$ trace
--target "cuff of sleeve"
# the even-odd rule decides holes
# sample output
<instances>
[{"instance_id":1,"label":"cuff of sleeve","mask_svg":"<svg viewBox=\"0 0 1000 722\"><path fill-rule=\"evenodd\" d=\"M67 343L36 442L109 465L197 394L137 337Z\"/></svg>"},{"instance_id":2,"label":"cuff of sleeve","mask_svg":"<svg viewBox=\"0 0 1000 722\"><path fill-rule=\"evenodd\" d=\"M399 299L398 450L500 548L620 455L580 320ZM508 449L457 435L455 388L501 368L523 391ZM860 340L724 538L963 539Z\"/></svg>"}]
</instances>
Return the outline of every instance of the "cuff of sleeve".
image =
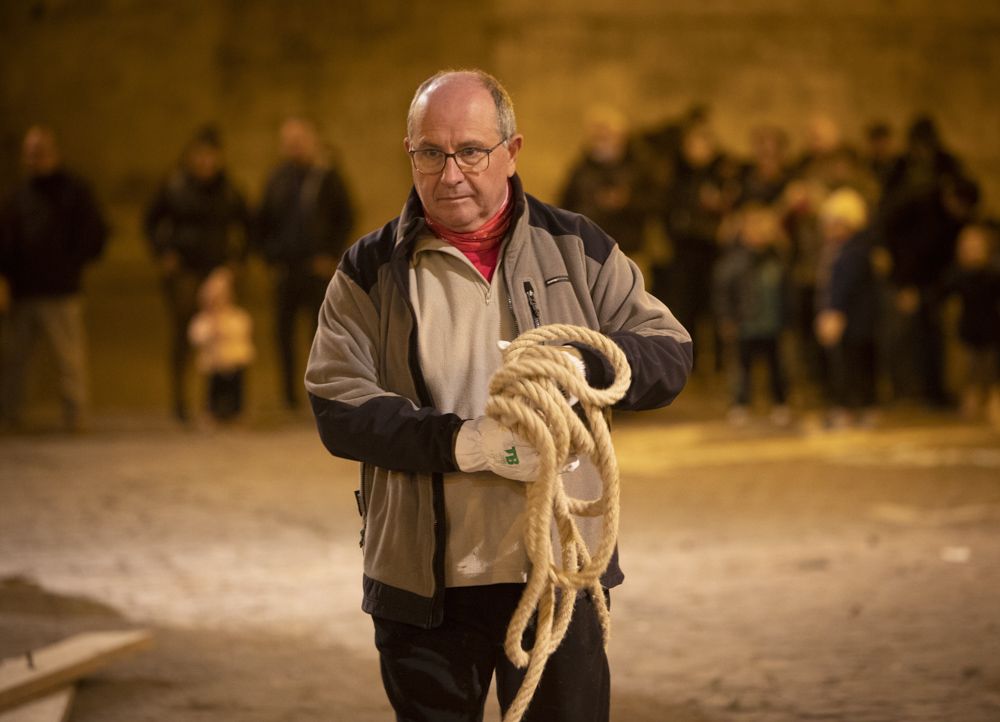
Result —
<instances>
[{"instance_id":1,"label":"cuff of sleeve","mask_svg":"<svg viewBox=\"0 0 1000 722\"><path fill-rule=\"evenodd\" d=\"M486 459L482 451L482 442L481 433L475 420L464 421L460 427L455 437L454 455L456 464L459 470L463 472L476 472L488 469Z\"/></svg>"},{"instance_id":2,"label":"cuff of sleeve","mask_svg":"<svg viewBox=\"0 0 1000 722\"><path fill-rule=\"evenodd\" d=\"M610 362L601 352L589 345L578 342L569 342L568 345L578 350L586 368L586 380L592 387L601 389L609 387L613 383L615 375L614 370Z\"/></svg>"}]
</instances>

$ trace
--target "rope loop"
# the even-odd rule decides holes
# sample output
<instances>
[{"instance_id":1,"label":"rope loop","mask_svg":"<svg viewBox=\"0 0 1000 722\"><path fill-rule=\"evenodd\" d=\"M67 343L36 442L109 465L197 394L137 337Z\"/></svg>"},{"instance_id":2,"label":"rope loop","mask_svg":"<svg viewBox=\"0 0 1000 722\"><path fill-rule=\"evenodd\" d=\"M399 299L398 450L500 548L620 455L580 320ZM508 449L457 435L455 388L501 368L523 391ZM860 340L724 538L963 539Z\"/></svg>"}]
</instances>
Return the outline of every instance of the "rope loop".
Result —
<instances>
[{"instance_id":1,"label":"rope loop","mask_svg":"<svg viewBox=\"0 0 1000 722\"><path fill-rule=\"evenodd\" d=\"M569 624L578 592L589 591L596 608L606 647L610 633L610 617L600 580L609 563L617 541L619 518L619 474L605 411L625 395L631 381L631 371L623 351L610 338L592 329L555 323L520 334L503 353L504 363L491 379L485 413L532 443L540 455L539 477L526 488L524 544L532 567L522 596L509 624L505 641L505 653L515 666L527 669L521 686L502 722L520 722L541 678L547 659L562 641ZM607 358L616 374L611 386L601 389L588 385L562 347L574 341L594 348ZM592 500L569 497L560 474L574 456L587 456L601 475L602 495ZM601 517L601 536L591 553L573 517ZM525 632L535 616L535 638L530 650L523 647ZM579 399L580 415L567 403L568 395ZM559 560L555 555L553 536L558 540Z\"/></svg>"}]
</instances>

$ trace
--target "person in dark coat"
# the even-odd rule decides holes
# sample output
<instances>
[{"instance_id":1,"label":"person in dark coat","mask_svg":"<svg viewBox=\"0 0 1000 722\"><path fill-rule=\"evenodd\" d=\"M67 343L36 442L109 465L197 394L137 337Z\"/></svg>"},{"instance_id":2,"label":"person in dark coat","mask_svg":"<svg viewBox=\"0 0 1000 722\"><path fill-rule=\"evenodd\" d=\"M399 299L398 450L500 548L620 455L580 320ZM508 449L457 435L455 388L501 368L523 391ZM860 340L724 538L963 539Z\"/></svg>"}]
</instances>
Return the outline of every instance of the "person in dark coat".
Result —
<instances>
[{"instance_id":1,"label":"person in dark coat","mask_svg":"<svg viewBox=\"0 0 1000 722\"><path fill-rule=\"evenodd\" d=\"M276 338L280 364L282 396L287 407L292 409L298 406L301 393L302 375L296 351L296 326L301 313L307 316L314 330L327 285L346 246L354 221L351 199L344 179L324 155L316 129L311 123L300 118L289 118L282 126L280 133L281 161L268 178L256 216L255 244L274 271Z\"/></svg>"},{"instance_id":2,"label":"person in dark coat","mask_svg":"<svg viewBox=\"0 0 1000 722\"><path fill-rule=\"evenodd\" d=\"M876 336L878 325L878 285L871 261L872 247L870 235L867 231L868 211L864 198L854 189L843 188L830 194L820 208L819 214L824 243L818 272L815 326L817 337L826 354L824 389L828 406L828 424L833 427L842 427L852 422L871 426L875 421L877 369Z\"/></svg>"},{"instance_id":3,"label":"person in dark coat","mask_svg":"<svg viewBox=\"0 0 1000 722\"><path fill-rule=\"evenodd\" d=\"M10 302L10 322L3 355L3 417L6 424L20 426L27 366L37 337L45 336L55 354L65 425L70 431L83 428L89 401L86 344L81 288L83 269L102 254L109 229L87 183L63 167L56 139L51 129L35 126L28 130L23 141L23 163L27 178L9 195L0 214L0 286L5 282Z\"/></svg>"},{"instance_id":4,"label":"person in dark coat","mask_svg":"<svg viewBox=\"0 0 1000 722\"><path fill-rule=\"evenodd\" d=\"M627 119L618 111L605 107L595 107L588 112L586 120L586 136L583 151L571 169L560 197L560 206L587 216L606 232L617 240L622 250L634 260L643 250L645 225L651 213L651 191L653 186L648 168L629 140Z\"/></svg>"},{"instance_id":5,"label":"person in dark coat","mask_svg":"<svg viewBox=\"0 0 1000 722\"><path fill-rule=\"evenodd\" d=\"M792 420L788 404L788 381L781 353L781 338L788 321L789 282L787 265L780 252L780 247L786 245L778 214L771 208L757 204L750 204L741 210L741 228L736 243L725 251L716 267L714 275L714 305L723 341L731 346L730 356L734 361L734 393L728 417L733 424L741 425L747 421L751 404L752 374L755 363L760 361L767 365L771 394L771 419L776 425L785 426Z\"/></svg>"},{"instance_id":6,"label":"person in dark coat","mask_svg":"<svg viewBox=\"0 0 1000 722\"><path fill-rule=\"evenodd\" d=\"M1000 310L1000 269L993 257L996 249L997 231L986 224L970 223L959 234L955 264L946 276L942 293L944 298L955 297L961 302L957 326L958 343L964 358L961 383L963 415L972 420L980 418L985 410L995 421L1000 422Z\"/></svg>"},{"instance_id":7,"label":"person in dark coat","mask_svg":"<svg viewBox=\"0 0 1000 722\"><path fill-rule=\"evenodd\" d=\"M936 126L928 116L915 119L909 130L907 148L888 175L880 204L878 232L891 258L890 276L897 329L894 340L893 356L899 364L892 370L896 396L911 396L937 407L952 405L944 385L944 345L940 303L940 284L953 259L957 235L978 201L978 188L966 178L958 161L943 145Z\"/></svg>"},{"instance_id":8,"label":"person in dark coat","mask_svg":"<svg viewBox=\"0 0 1000 722\"><path fill-rule=\"evenodd\" d=\"M197 309L197 292L202 283L218 267L240 263L245 257L250 227L250 215L244 198L225 172L220 135L214 127L206 126L198 131L184 149L180 165L170 174L146 209L143 224L144 230L159 268L170 318L170 384L174 416L184 423L189 419L186 387L192 352L188 337L188 327Z\"/></svg>"}]
</instances>

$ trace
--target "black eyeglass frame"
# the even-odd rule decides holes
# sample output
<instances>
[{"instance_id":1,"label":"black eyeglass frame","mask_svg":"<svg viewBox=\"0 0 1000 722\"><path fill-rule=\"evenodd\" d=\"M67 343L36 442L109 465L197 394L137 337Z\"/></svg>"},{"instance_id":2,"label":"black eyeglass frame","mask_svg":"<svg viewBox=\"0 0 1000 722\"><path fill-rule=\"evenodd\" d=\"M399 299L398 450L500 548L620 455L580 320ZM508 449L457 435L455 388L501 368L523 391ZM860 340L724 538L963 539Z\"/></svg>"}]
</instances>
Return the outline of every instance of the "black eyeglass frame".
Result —
<instances>
[{"instance_id":1,"label":"black eyeglass frame","mask_svg":"<svg viewBox=\"0 0 1000 722\"><path fill-rule=\"evenodd\" d=\"M457 167L464 173L482 173L489 169L489 162L492 152L507 142L510 138L504 138L490 148L472 147L464 147L452 153L448 153L432 148L422 148L407 151L411 158L411 163L416 171L424 175L436 175L442 173L446 167L449 158L454 159ZM417 164L415 154L430 151L440 153L443 159L439 169L435 171L425 171L420 169ZM472 149L486 154L471 165L467 165L460 161L459 154ZM486 166L480 169L475 168L484 160L486 160Z\"/></svg>"}]
</instances>

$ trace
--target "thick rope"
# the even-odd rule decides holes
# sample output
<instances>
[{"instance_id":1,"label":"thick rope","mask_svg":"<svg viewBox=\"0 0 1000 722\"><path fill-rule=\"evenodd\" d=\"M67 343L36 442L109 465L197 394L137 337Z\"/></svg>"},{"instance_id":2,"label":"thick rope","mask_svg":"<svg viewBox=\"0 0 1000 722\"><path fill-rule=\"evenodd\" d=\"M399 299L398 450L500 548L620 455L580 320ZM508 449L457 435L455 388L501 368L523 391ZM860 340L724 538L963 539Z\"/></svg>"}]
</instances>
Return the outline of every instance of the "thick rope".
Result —
<instances>
[{"instance_id":1,"label":"thick rope","mask_svg":"<svg viewBox=\"0 0 1000 722\"><path fill-rule=\"evenodd\" d=\"M632 377L624 352L606 336L586 328L569 325L547 325L520 335L504 352L504 363L491 379L485 413L531 442L540 454L539 478L527 485L524 542L532 567L522 597L509 623L505 644L506 655L517 668L527 668L520 688L502 722L519 722L531 701L547 661L562 640L569 625L578 591L589 590L597 611L606 647L610 636L610 617L600 582L616 546L619 518L619 472L604 411L625 395ZM573 341L583 343L601 352L610 361L615 373L614 383L605 390L589 386L560 345ZM568 497L560 473L573 455L588 456L601 475L604 490L599 498L586 500ZM572 516L602 517L601 539L591 555ZM530 650L523 649L524 633L537 611L535 640ZM567 402L564 393L578 398L585 422L580 419ZM553 546L553 523L561 549L561 561L556 561Z\"/></svg>"}]
</instances>

